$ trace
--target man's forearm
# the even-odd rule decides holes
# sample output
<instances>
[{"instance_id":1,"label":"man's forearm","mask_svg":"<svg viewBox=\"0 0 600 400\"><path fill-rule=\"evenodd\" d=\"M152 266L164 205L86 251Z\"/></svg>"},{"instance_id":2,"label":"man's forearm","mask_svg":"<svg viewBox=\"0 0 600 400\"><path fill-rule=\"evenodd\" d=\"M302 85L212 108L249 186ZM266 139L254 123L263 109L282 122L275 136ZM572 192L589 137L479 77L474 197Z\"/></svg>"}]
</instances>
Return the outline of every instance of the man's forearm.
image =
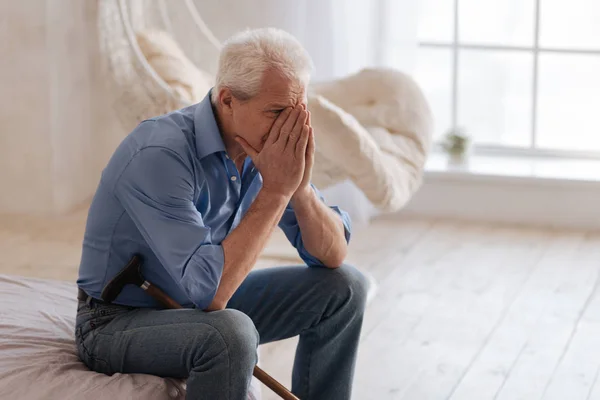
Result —
<instances>
[{"instance_id":1,"label":"man's forearm","mask_svg":"<svg viewBox=\"0 0 600 400\"><path fill-rule=\"evenodd\" d=\"M274 228L280 220L289 199L284 196L261 191L238 226L222 241L225 259L221 280L213 301L207 310L216 310L224 308L231 297L246 277L253 267L265 246Z\"/></svg>"},{"instance_id":2,"label":"man's forearm","mask_svg":"<svg viewBox=\"0 0 600 400\"><path fill-rule=\"evenodd\" d=\"M343 262L347 253L347 243L345 237L344 226L340 217L319 199L312 188L308 187L306 192L296 194L292 199L292 206L294 210L302 236L303 243L305 248L310 254L318 259L326 266L330 268L338 268Z\"/></svg>"}]
</instances>

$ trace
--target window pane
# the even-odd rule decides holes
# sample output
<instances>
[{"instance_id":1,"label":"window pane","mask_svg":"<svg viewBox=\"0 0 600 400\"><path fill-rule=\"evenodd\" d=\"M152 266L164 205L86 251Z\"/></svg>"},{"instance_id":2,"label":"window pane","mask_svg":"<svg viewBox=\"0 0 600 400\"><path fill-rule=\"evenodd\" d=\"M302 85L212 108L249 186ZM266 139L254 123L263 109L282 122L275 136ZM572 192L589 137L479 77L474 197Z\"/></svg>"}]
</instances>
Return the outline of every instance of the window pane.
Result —
<instances>
[{"instance_id":1,"label":"window pane","mask_svg":"<svg viewBox=\"0 0 600 400\"><path fill-rule=\"evenodd\" d=\"M415 75L416 80L422 89L432 109L435 123L434 139L438 138L446 132L451 127L451 107L452 75L451 71L452 61L452 52L450 49L430 48L420 48L417 53L417 63Z\"/></svg>"},{"instance_id":2,"label":"window pane","mask_svg":"<svg viewBox=\"0 0 600 400\"><path fill-rule=\"evenodd\" d=\"M493 45L533 46L535 19L535 0L459 0L459 42L464 43L491 44Z\"/></svg>"},{"instance_id":3,"label":"window pane","mask_svg":"<svg viewBox=\"0 0 600 400\"><path fill-rule=\"evenodd\" d=\"M419 4L418 39L421 41L428 41L449 43L453 41L454 19L454 0L420 0Z\"/></svg>"},{"instance_id":4,"label":"window pane","mask_svg":"<svg viewBox=\"0 0 600 400\"><path fill-rule=\"evenodd\" d=\"M600 49L600 1L596 0L541 0L540 39L540 43L541 47L553 47L579 49Z\"/></svg>"},{"instance_id":5,"label":"window pane","mask_svg":"<svg viewBox=\"0 0 600 400\"><path fill-rule=\"evenodd\" d=\"M531 141L532 81L533 55L525 52L462 50L459 54L458 113L458 125L465 128L467 133L471 135L477 143L484 144L519 146L529 146Z\"/></svg>"},{"instance_id":6,"label":"window pane","mask_svg":"<svg viewBox=\"0 0 600 400\"><path fill-rule=\"evenodd\" d=\"M534 42L535 10L535 0L459 0L459 41L470 43L500 45L532 46Z\"/></svg>"},{"instance_id":7,"label":"window pane","mask_svg":"<svg viewBox=\"0 0 600 400\"><path fill-rule=\"evenodd\" d=\"M539 67L537 133L537 143L539 147L572 150L600 151L600 56L588 55L558 54L547 54L541 53L539 61Z\"/></svg>"}]
</instances>

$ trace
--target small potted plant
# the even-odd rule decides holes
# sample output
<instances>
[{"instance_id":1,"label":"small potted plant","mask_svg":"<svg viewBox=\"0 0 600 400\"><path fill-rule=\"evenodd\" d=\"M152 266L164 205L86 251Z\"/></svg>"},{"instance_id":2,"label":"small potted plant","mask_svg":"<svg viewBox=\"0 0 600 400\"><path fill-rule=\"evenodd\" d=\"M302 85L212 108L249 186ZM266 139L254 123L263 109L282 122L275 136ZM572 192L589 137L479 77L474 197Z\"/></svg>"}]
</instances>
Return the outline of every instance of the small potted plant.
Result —
<instances>
[{"instance_id":1,"label":"small potted plant","mask_svg":"<svg viewBox=\"0 0 600 400\"><path fill-rule=\"evenodd\" d=\"M471 150L471 138L461 128L457 128L451 130L446 134L442 143L442 148L449 154L449 162L452 164L465 164L468 160Z\"/></svg>"}]
</instances>

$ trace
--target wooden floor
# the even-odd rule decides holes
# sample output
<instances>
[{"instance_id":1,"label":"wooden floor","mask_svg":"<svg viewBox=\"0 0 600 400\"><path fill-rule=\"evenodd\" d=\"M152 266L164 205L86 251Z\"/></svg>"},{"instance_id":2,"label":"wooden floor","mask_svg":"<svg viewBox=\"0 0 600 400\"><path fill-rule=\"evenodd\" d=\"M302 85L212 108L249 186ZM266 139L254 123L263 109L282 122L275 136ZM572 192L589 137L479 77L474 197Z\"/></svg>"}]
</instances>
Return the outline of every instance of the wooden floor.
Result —
<instances>
[{"instance_id":1,"label":"wooden floor","mask_svg":"<svg viewBox=\"0 0 600 400\"><path fill-rule=\"evenodd\" d=\"M354 233L349 260L372 275L379 281L378 293L367 309L355 380L354 399L498 399L502 400L535 399L559 400L600 399L600 293L598 289L600 265L600 235L596 233L558 231L415 219L377 220L370 227ZM85 212L66 219L46 220L0 217L0 272L50 278L75 280ZM261 364L263 368L288 385L296 340L289 340L261 347ZM265 399L275 399L265 390ZM277 262L263 261L263 266Z\"/></svg>"}]
</instances>

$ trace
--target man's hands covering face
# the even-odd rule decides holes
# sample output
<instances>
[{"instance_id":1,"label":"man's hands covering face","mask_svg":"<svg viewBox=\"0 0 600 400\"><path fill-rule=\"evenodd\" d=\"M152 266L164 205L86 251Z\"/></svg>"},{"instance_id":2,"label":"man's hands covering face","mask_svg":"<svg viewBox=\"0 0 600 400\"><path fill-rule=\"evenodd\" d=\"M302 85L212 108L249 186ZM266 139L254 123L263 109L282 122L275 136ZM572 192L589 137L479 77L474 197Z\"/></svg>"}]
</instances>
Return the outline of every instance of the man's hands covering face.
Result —
<instances>
[{"instance_id":1,"label":"man's hands covering face","mask_svg":"<svg viewBox=\"0 0 600 400\"><path fill-rule=\"evenodd\" d=\"M314 140L312 128L310 124L310 114L302 104L293 108L288 107L280 114L272 126L262 150L258 152L241 137L235 138L250 157L263 178L263 190L288 197L309 189L312 167L314 163Z\"/></svg>"}]
</instances>

